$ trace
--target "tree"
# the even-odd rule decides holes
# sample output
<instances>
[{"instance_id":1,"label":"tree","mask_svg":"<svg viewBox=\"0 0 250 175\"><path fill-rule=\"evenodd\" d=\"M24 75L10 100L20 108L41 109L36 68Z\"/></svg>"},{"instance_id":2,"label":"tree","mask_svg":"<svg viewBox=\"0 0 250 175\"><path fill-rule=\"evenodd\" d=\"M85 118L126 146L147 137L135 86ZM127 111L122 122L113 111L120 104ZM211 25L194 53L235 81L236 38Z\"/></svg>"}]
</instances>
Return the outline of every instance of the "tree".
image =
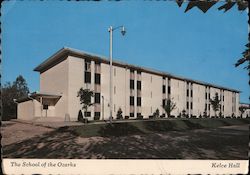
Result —
<instances>
[{"instance_id":1,"label":"tree","mask_svg":"<svg viewBox=\"0 0 250 175\"><path fill-rule=\"evenodd\" d=\"M213 99L210 99L210 102L212 106L213 111L214 109L215 115L216 116L217 116L216 112L219 111L220 107L220 102L221 100L219 98L218 93L215 93L215 95Z\"/></svg>"},{"instance_id":2,"label":"tree","mask_svg":"<svg viewBox=\"0 0 250 175\"><path fill-rule=\"evenodd\" d=\"M120 107L117 112L117 116L116 114L117 118L118 119L123 119L122 115L122 111Z\"/></svg>"},{"instance_id":3,"label":"tree","mask_svg":"<svg viewBox=\"0 0 250 175\"><path fill-rule=\"evenodd\" d=\"M189 0L189 1L185 10L185 13L191 9L195 7L196 7L204 13L205 13L213 6L218 2L220 1L218 0ZM247 9L248 5L248 0L226 0L223 5L218 8L218 10L224 10L224 12L228 11L229 10L234 6L237 5L239 11L243 11ZM245 63L247 63L249 64L245 67L248 71L249 69L249 77L250 75L250 66L249 61L250 63L250 57L249 42L244 46L248 47L246 49L242 54L244 56L236 61L235 66L236 67ZM176 0L177 3L180 8L185 0ZM250 80L249 83L250 85ZM249 39L247 40L249 41Z\"/></svg>"},{"instance_id":4,"label":"tree","mask_svg":"<svg viewBox=\"0 0 250 175\"><path fill-rule=\"evenodd\" d=\"M239 110L241 114L241 119L242 117L242 116L247 108L243 106L241 106L240 105Z\"/></svg>"},{"instance_id":5,"label":"tree","mask_svg":"<svg viewBox=\"0 0 250 175\"><path fill-rule=\"evenodd\" d=\"M18 99L23 97L28 96L29 90L25 79L20 75L19 75L13 83L9 82L8 82L3 86L2 91L2 101L3 113L2 120L6 120L15 119L17 116L17 105L14 101L14 99Z\"/></svg>"},{"instance_id":6,"label":"tree","mask_svg":"<svg viewBox=\"0 0 250 175\"><path fill-rule=\"evenodd\" d=\"M82 108L84 111L84 115L86 118L88 108L94 104L95 103L91 103L91 97L94 97L94 92L89 89L85 89L81 88L80 89L77 93L77 97L81 98L80 99L80 104L84 105L82 107Z\"/></svg>"},{"instance_id":7,"label":"tree","mask_svg":"<svg viewBox=\"0 0 250 175\"><path fill-rule=\"evenodd\" d=\"M170 117L171 113L176 107L176 103L174 103L169 97L167 100L166 98L166 103L164 107L163 105L163 108L167 114L168 117Z\"/></svg>"},{"instance_id":8,"label":"tree","mask_svg":"<svg viewBox=\"0 0 250 175\"><path fill-rule=\"evenodd\" d=\"M158 107L155 112L153 114L153 118L158 118L160 114Z\"/></svg>"}]
</instances>

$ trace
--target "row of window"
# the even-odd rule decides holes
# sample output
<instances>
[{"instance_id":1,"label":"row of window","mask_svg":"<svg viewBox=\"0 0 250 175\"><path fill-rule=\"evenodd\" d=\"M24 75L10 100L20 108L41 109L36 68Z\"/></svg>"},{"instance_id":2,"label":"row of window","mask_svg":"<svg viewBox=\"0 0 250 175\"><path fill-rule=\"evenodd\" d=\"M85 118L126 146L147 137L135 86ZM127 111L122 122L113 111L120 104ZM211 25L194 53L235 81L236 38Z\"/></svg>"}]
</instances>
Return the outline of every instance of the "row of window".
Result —
<instances>
[{"instance_id":1,"label":"row of window","mask_svg":"<svg viewBox=\"0 0 250 175\"><path fill-rule=\"evenodd\" d=\"M134 99L135 97L134 96L130 96L130 106L134 106ZM137 106L141 106L141 97L137 97Z\"/></svg>"},{"instance_id":2,"label":"row of window","mask_svg":"<svg viewBox=\"0 0 250 175\"><path fill-rule=\"evenodd\" d=\"M85 115L83 116L90 117L91 117L91 112L84 112ZM94 116L99 117L100 117L100 112L96 112L95 111Z\"/></svg>"},{"instance_id":3,"label":"row of window","mask_svg":"<svg viewBox=\"0 0 250 175\"><path fill-rule=\"evenodd\" d=\"M135 117L134 114L135 113L130 113L130 117ZM137 113L137 115L136 113L137 117L142 115L140 114L142 113Z\"/></svg>"},{"instance_id":4,"label":"row of window","mask_svg":"<svg viewBox=\"0 0 250 175\"><path fill-rule=\"evenodd\" d=\"M85 70L85 83L91 83L91 72L86 72ZM100 84L101 82L101 77L99 73L95 73L95 84Z\"/></svg>"},{"instance_id":5,"label":"row of window","mask_svg":"<svg viewBox=\"0 0 250 175\"><path fill-rule=\"evenodd\" d=\"M165 94L166 92L166 86L164 84L162 87L162 93ZM168 86L168 94L171 94L171 88L172 87Z\"/></svg>"},{"instance_id":6,"label":"row of window","mask_svg":"<svg viewBox=\"0 0 250 175\"><path fill-rule=\"evenodd\" d=\"M130 89L134 89L134 80L130 80ZM141 90L141 81L137 81L137 90Z\"/></svg>"}]
</instances>

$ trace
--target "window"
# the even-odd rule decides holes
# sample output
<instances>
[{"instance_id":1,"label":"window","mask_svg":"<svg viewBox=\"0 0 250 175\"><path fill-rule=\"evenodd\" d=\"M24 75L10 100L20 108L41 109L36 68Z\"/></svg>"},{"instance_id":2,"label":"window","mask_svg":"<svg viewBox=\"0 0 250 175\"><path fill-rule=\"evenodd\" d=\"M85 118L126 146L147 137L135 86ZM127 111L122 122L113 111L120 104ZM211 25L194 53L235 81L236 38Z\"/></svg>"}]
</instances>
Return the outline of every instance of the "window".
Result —
<instances>
[{"instance_id":1,"label":"window","mask_svg":"<svg viewBox=\"0 0 250 175\"><path fill-rule=\"evenodd\" d=\"M207 91L205 94L205 99L207 99Z\"/></svg>"},{"instance_id":2,"label":"window","mask_svg":"<svg viewBox=\"0 0 250 175\"><path fill-rule=\"evenodd\" d=\"M47 110L48 109L48 105L44 104L43 107L44 110Z\"/></svg>"},{"instance_id":3,"label":"window","mask_svg":"<svg viewBox=\"0 0 250 175\"><path fill-rule=\"evenodd\" d=\"M85 83L91 83L91 73L89 72L85 72Z\"/></svg>"},{"instance_id":4,"label":"window","mask_svg":"<svg viewBox=\"0 0 250 175\"><path fill-rule=\"evenodd\" d=\"M134 104L134 96L130 96L130 106L133 106Z\"/></svg>"},{"instance_id":5,"label":"window","mask_svg":"<svg viewBox=\"0 0 250 175\"><path fill-rule=\"evenodd\" d=\"M84 116L87 117L91 117L91 112L84 112Z\"/></svg>"},{"instance_id":6,"label":"window","mask_svg":"<svg viewBox=\"0 0 250 175\"><path fill-rule=\"evenodd\" d=\"M130 69L130 73L134 73L134 70Z\"/></svg>"},{"instance_id":7,"label":"window","mask_svg":"<svg viewBox=\"0 0 250 175\"><path fill-rule=\"evenodd\" d=\"M134 80L130 80L130 89L134 89Z\"/></svg>"},{"instance_id":8,"label":"window","mask_svg":"<svg viewBox=\"0 0 250 175\"><path fill-rule=\"evenodd\" d=\"M97 117L100 117L100 112L95 112L95 114L93 114Z\"/></svg>"},{"instance_id":9,"label":"window","mask_svg":"<svg viewBox=\"0 0 250 175\"><path fill-rule=\"evenodd\" d=\"M190 108L193 109L193 103L191 101L190 106Z\"/></svg>"},{"instance_id":10,"label":"window","mask_svg":"<svg viewBox=\"0 0 250 175\"><path fill-rule=\"evenodd\" d=\"M189 89L187 89L187 93L186 91L187 96L189 96Z\"/></svg>"},{"instance_id":11,"label":"window","mask_svg":"<svg viewBox=\"0 0 250 175\"><path fill-rule=\"evenodd\" d=\"M193 97L193 90L191 88L191 97Z\"/></svg>"},{"instance_id":12,"label":"window","mask_svg":"<svg viewBox=\"0 0 250 175\"><path fill-rule=\"evenodd\" d=\"M165 94L166 92L166 86L164 84L162 87L162 93Z\"/></svg>"},{"instance_id":13,"label":"window","mask_svg":"<svg viewBox=\"0 0 250 175\"><path fill-rule=\"evenodd\" d=\"M100 104L100 93L95 93L95 103Z\"/></svg>"},{"instance_id":14,"label":"window","mask_svg":"<svg viewBox=\"0 0 250 175\"><path fill-rule=\"evenodd\" d=\"M95 73L95 84L100 84L100 80L101 82L100 78L100 74Z\"/></svg>"},{"instance_id":15,"label":"window","mask_svg":"<svg viewBox=\"0 0 250 175\"><path fill-rule=\"evenodd\" d=\"M85 61L85 71L90 71L91 69L91 62L86 60Z\"/></svg>"},{"instance_id":16,"label":"window","mask_svg":"<svg viewBox=\"0 0 250 175\"><path fill-rule=\"evenodd\" d=\"M134 117L134 113L130 113L130 117Z\"/></svg>"},{"instance_id":17,"label":"window","mask_svg":"<svg viewBox=\"0 0 250 175\"><path fill-rule=\"evenodd\" d=\"M141 116L141 113L137 113L137 117Z\"/></svg>"},{"instance_id":18,"label":"window","mask_svg":"<svg viewBox=\"0 0 250 175\"><path fill-rule=\"evenodd\" d=\"M165 104L165 99L163 99L162 101L162 105L164 108Z\"/></svg>"},{"instance_id":19,"label":"window","mask_svg":"<svg viewBox=\"0 0 250 175\"><path fill-rule=\"evenodd\" d=\"M141 81L137 81L137 90L141 90Z\"/></svg>"},{"instance_id":20,"label":"window","mask_svg":"<svg viewBox=\"0 0 250 175\"><path fill-rule=\"evenodd\" d=\"M210 105L209 103L208 110L210 110Z\"/></svg>"},{"instance_id":21,"label":"window","mask_svg":"<svg viewBox=\"0 0 250 175\"><path fill-rule=\"evenodd\" d=\"M186 103L186 108L189 109L189 102Z\"/></svg>"},{"instance_id":22,"label":"window","mask_svg":"<svg viewBox=\"0 0 250 175\"><path fill-rule=\"evenodd\" d=\"M205 111L207 111L207 104L205 104Z\"/></svg>"},{"instance_id":23,"label":"window","mask_svg":"<svg viewBox=\"0 0 250 175\"><path fill-rule=\"evenodd\" d=\"M137 71L137 74L141 75L141 71Z\"/></svg>"},{"instance_id":24,"label":"window","mask_svg":"<svg viewBox=\"0 0 250 175\"><path fill-rule=\"evenodd\" d=\"M168 94L171 94L171 88L172 87L168 86Z\"/></svg>"},{"instance_id":25,"label":"window","mask_svg":"<svg viewBox=\"0 0 250 175\"><path fill-rule=\"evenodd\" d=\"M141 106L141 97L137 97L137 106Z\"/></svg>"}]
</instances>

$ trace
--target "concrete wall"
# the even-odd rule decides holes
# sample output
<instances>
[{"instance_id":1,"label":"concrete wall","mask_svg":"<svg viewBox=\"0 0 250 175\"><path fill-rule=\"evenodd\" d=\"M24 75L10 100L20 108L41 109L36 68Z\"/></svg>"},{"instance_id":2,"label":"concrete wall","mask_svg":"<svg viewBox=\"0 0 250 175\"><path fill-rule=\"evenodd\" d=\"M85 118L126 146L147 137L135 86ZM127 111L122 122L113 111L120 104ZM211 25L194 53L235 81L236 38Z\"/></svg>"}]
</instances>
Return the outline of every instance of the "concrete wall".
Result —
<instances>
[{"instance_id":1,"label":"concrete wall","mask_svg":"<svg viewBox=\"0 0 250 175\"><path fill-rule=\"evenodd\" d=\"M69 59L66 59L53 67L40 74L40 90L41 92L50 93L61 94L62 96L55 106L55 113L54 113L56 117L62 117L64 118L66 113L68 113L68 108L69 110L68 104L69 80Z\"/></svg>"},{"instance_id":2,"label":"concrete wall","mask_svg":"<svg viewBox=\"0 0 250 175\"><path fill-rule=\"evenodd\" d=\"M209 87L207 88L203 85L187 82L183 80L179 80L174 78L164 80L162 76L145 72L141 72L140 78L141 80L141 107L137 107L137 95L136 82L138 77L136 69L134 73L135 90L130 91L130 69L117 66L113 66L113 87L112 91L113 95L113 104L112 109L114 118L116 118L116 114L119 108L121 108L123 112L123 116L130 114L132 107L133 109L135 118L137 112L141 113L146 118L154 113L157 108L160 110L160 114L165 113L164 109L162 107L162 100L168 98L168 84L170 81L171 91L170 97L176 104L176 109L173 110L171 114L176 116L184 110L190 115L202 116L205 109L205 103L209 104L209 99L205 99L206 90L212 99L217 91L219 95L223 92L224 96L224 116L231 116L232 114L239 115L238 113L239 94L226 90L223 91L218 88ZM40 76L40 86L41 92L46 92L51 93L62 94L61 98L57 103L55 107L50 107L50 115L64 117L67 112L70 116L71 120L77 120L78 112L82 106L77 95L77 93L81 87L95 90L96 86L94 82L95 74L95 62L91 60L91 84L84 84L84 75L85 59L68 56L70 57L44 72ZM94 113L97 110L101 112L101 120L104 115L104 119L108 119L110 115L109 95L109 64L101 63L101 70L100 68L101 80L100 90L101 96L101 101L100 105L94 106L89 108L91 115L90 120L93 119ZM134 106L130 106L130 95L135 96ZM210 104L210 110L207 114L214 115L214 112ZM161 92L164 84L166 88L166 93ZM35 116L39 115L39 110L36 110ZM193 97L190 96L191 88L193 92ZM189 96L187 96L187 89L189 89ZM189 102L189 109L187 109L187 102ZM35 104L36 108L39 108L39 104ZM94 102L94 98L92 98L92 102ZM44 110L41 114L44 115Z\"/></svg>"},{"instance_id":3,"label":"concrete wall","mask_svg":"<svg viewBox=\"0 0 250 175\"><path fill-rule=\"evenodd\" d=\"M28 100L30 101L26 101L24 102L18 103L17 108L17 118L23 120L32 120L34 116L34 106L32 100Z\"/></svg>"}]
</instances>

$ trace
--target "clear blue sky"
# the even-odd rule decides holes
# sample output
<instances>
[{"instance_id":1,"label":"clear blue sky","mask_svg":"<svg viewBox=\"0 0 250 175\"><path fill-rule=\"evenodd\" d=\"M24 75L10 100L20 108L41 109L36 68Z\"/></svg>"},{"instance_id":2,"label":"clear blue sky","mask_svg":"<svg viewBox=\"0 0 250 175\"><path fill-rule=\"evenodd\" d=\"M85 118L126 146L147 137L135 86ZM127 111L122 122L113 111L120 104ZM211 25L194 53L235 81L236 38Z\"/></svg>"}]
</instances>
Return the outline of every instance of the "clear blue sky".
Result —
<instances>
[{"instance_id":1,"label":"clear blue sky","mask_svg":"<svg viewBox=\"0 0 250 175\"><path fill-rule=\"evenodd\" d=\"M205 14L195 8L184 14L186 3L180 9L174 1L151 2L149 1L129 2L125 1L119 2L85 2L51 1L32 1L18 2L12 1L3 3L1 20L2 22L2 53L3 57L2 66L2 83L4 84L8 81L14 81L16 77L20 74L24 76L31 91L35 91L39 90L39 73L33 71L34 66L35 67L58 50L65 46L109 57L109 38L108 27L111 25L116 26L124 24L127 29L127 35L123 38L117 30L114 34L114 57L126 62L169 72L178 75L240 90L242 102L248 102L249 91L247 70L243 69L243 66L235 69L234 64L244 50L247 42L247 12L239 12L236 7L225 13L216 9L221 3L217 4L213 7Z\"/></svg>"}]
</instances>

